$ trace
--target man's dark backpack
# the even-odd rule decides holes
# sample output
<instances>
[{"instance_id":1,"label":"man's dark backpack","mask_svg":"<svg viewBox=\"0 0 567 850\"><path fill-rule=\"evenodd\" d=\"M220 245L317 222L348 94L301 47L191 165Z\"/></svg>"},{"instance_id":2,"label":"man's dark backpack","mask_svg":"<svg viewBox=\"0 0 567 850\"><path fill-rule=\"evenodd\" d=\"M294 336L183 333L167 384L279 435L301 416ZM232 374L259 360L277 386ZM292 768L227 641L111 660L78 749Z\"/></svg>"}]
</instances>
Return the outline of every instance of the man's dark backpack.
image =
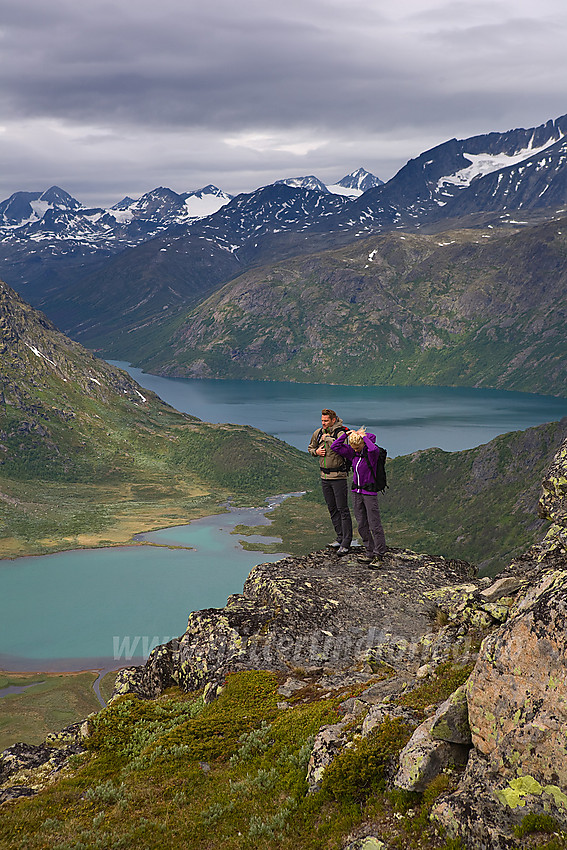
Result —
<instances>
[{"instance_id":1,"label":"man's dark backpack","mask_svg":"<svg viewBox=\"0 0 567 850\"><path fill-rule=\"evenodd\" d=\"M385 465L387 454L387 450L381 446L376 446L379 450L376 468L375 470L369 460L367 447L365 445L362 454L366 461L374 479L377 487L377 491L383 493L388 488Z\"/></svg>"}]
</instances>

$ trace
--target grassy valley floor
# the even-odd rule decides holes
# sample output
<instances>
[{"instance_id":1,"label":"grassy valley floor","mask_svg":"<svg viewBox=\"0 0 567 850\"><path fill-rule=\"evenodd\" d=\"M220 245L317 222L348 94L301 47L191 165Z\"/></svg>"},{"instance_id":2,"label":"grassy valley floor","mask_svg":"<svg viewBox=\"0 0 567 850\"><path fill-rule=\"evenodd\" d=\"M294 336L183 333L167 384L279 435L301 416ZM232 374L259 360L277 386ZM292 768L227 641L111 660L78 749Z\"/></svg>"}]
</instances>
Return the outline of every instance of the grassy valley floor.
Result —
<instances>
[{"instance_id":1,"label":"grassy valley floor","mask_svg":"<svg viewBox=\"0 0 567 850\"><path fill-rule=\"evenodd\" d=\"M48 734L85 719L90 713L100 711L101 705L92 687L100 671L86 671L73 673L26 673L0 672L0 752L18 742L41 744ZM103 699L109 698L116 673L107 673L100 683ZM3 688L26 688L21 692L2 695Z\"/></svg>"},{"instance_id":2,"label":"grassy valley floor","mask_svg":"<svg viewBox=\"0 0 567 850\"><path fill-rule=\"evenodd\" d=\"M179 477L166 481L164 476L144 474L127 482L85 484L44 481L20 481L0 477L0 525L6 529L6 536L0 537L0 558L13 558L26 555L46 554L68 549L130 544L136 534L170 526L184 524L201 517L223 511L220 503L228 497L228 491L221 489L209 490L200 484L187 481Z\"/></svg>"}]
</instances>

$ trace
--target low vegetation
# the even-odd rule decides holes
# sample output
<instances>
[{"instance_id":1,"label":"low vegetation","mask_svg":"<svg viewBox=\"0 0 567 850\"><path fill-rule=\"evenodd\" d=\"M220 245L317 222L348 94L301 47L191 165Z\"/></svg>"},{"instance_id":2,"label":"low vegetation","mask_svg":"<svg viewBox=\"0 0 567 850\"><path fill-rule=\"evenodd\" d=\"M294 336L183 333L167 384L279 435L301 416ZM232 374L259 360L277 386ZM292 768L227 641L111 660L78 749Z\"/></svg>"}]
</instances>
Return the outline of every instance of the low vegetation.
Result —
<instances>
[{"instance_id":1,"label":"low vegetation","mask_svg":"<svg viewBox=\"0 0 567 850\"><path fill-rule=\"evenodd\" d=\"M427 818L435 797L447 788L447 782L425 795L389 792L385 780L411 731L397 720L384 722L368 739L358 739L335 763L320 792L307 794L306 771L313 738L322 725L338 721L340 704L350 693L318 699L311 694L289 699L287 708L278 707L278 676L268 672L245 672L230 675L219 698L207 706L198 694L183 694L173 689L155 700L141 700L131 695L120 698L94 718L87 753L73 757L72 766L60 780L32 798L3 806L0 839L4 848L68 850L125 848L136 850L179 848L266 848L314 850L340 848L347 834L355 834L362 824L373 825L390 847L417 850L455 846L446 844Z\"/></svg>"}]
</instances>

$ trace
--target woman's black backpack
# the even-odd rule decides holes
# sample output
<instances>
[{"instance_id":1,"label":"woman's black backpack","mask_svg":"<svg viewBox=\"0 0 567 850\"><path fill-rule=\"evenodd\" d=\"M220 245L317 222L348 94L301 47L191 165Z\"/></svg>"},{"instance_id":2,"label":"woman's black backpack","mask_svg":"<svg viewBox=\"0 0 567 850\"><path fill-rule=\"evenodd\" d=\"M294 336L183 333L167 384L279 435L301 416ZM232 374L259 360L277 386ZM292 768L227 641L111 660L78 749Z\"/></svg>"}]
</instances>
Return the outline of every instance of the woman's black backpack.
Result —
<instances>
[{"instance_id":1,"label":"woman's black backpack","mask_svg":"<svg viewBox=\"0 0 567 850\"><path fill-rule=\"evenodd\" d=\"M387 450L380 446L375 446L379 449L376 470L372 465L369 459L367 447L365 445L362 452L362 455L366 461L374 479L377 487L377 491L383 493L388 488L385 465L387 454Z\"/></svg>"}]
</instances>

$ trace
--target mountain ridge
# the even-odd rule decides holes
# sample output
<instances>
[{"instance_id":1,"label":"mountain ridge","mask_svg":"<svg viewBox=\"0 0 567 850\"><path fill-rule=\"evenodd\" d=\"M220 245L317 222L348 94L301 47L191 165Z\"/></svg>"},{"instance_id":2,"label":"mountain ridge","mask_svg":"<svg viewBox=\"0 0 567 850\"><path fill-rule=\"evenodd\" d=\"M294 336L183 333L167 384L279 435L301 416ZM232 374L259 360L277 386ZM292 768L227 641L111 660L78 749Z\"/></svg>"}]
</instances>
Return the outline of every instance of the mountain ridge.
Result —
<instances>
[{"instance_id":1,"label":"mountain ridge","mask_svg":"<svg viewBox=\"0 0 567 850\"><path fill-rule=\"evenodd\" d=\"M10 282L50 316L65 332L98 349L135 361L136 346L153 350L166 344L172 322L182 321L182 313L243 272L288 258L353 243L372 233L442 231L444 221L453 229L467 227L515 230L562 216L567 200L567 115L536 127L450 140L410 161L386 183L369 189L355 199L298 185L274 184L234 197L212 214L188 223L164 216L162 204L171 200L170 190L155 190L146 200L147 209L161 210L158 222L149 215L119 225L138 242L117 252L117 243L74 240L21 241L12 235L0 241L0 261ZM64 211L52 224L64 226L72 212ZM93 226L108 227L104 215ZM183 196L176 196L175 204L184 204ZM291 178L300 184L309 178ZM122 209L125 220L131 214Z\"/></svg>"},{"instance_id":2,"label":"mountain ridge","mask_svg":"<svg viewBox=\"0 0 567 850\"><path fill-rule=\"evenodd\" d=\"M565 308L567 218L511 232L494 229L453 231L432 235L396 231L360 239L353 244L249 270L217 290L176 321L166 345L136 362L142 368L172 377L218 377L360 384L431 384L481 386L565 395L563 320Z\"/></svg>"}]
</instances>

